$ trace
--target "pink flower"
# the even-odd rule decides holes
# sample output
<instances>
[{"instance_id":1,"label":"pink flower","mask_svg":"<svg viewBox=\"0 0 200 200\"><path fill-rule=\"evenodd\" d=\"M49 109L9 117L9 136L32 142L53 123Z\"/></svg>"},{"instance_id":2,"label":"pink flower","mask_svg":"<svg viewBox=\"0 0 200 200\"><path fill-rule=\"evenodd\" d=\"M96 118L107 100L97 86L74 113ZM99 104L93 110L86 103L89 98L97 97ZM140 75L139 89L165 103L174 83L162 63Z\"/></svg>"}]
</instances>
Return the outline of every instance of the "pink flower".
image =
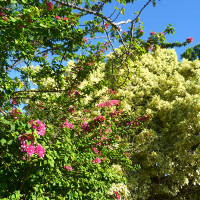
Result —
<instances>
[{"instance_id":1,"label":"pink flower","mask_svg":"<svg viewBox=\"0 0 200 200\"><path fill-rule=\"evenodd\" d=\"M75 111L73 107L69 107L69 111L72 115Z\"/></svg>"},{"instance_id":2,"label":"pink flower","mask_svg":"<svg viewBox=\"0 0 200 200\"><path fill-rule=\"evenodd\" d=\"M30 122L29 123L33 129L36 129L36 133L39 135L43 136L45 133L46 128L44 123L43 123L39 120L34 120L36 121L33 120Z\"/></svg>"},{"instance_id":3,"label":"pink flower","mask_svg":"<svg viewBox=\"0 0 200 200\"><path fill-rule=\"evenodd\" d=\"M96 106L101 107L111 107L115 105L118 105L120 101L121 100L108 100L108 101L101 103Z\"/></svg>"},{"instance_id":4,"label":"pink flower","mask_svg":"<svg viewBox=\"0 0 200 200\"><path fill-rule=\"evenodd\" d=\"M52 2L48 2L47 5L48 5L48 9L50 12L53 8L53 3Z\"/></svg>"},{"instance_id":5,"label":"pink flower","mask_svg":"<svg viewBox=\"0 0 200 200\"><path fill-rule=\"evenodd\" d=\"M47 5L49 6L53 6L53 3L52 2L48 2Z\"/></svg>"},{"instance_id":6,"label":"pink flower","mask_svg":"<svg viewBox=\"0 0 200 200\"><path fill-rule=\"evenodd\" d=\"M20 140L21 146L21 152L26 152L26 149L27 145L26 141L22 141L22 143Z\"/></svg>"},{"instance_id":7,"label":"pink flower","mask_svg":"<svg viewBox=\"0 0 200 200\"><path fill-rule=\"evenodd\" d=\"M100 123L104 121L105 119L105 117L101 115L97 116L94 120L96 122L100 122Z\"/></svg>"},{"instance_id":8,"label":"pink flower","mask_svg":"<svg viewBox=\"0 0 200 200\"><path fill-rule=\"evenodd\" d=\"M69 171L72 171L72 167L70 166L65 166L63 167Z\"/></svg>"},{"instance_id":9,"label":"pink flower","mask_svg":"<svg viewBox=\"0 0 200 200\"><path fill-rule=\"evenodd\" d=\"M117 199L118 200L120 200L121 199L120 194L116 191L115 190L114 194Z\"/></svg>"},{"instance_id":10,"label":"pink flower","mask_svg":"<svg viewBox=\"0 0 200 200\"><path fill-rule=\"evenodd\" d=\"M144 31L142 30L138 31L142 34L144 34Z\"/></svg>"},{"instance_id":11,"label":"pink flower","mask_svg":"<svg viewBox=\"0 0 200 200\"><path fill-rule=\"evenodd\" d=\"M159 33L163 36L165 35L163 32Z\"/></svg>"},{"instance_id":12,"label":"pink flower","mask_svg":"<svg viewBox=\"0 0 200 200\"><path fill-rule=\"evenodd\" d=\"M191 43L192 43L194 39L192 37L188 37L186 40L186 42Z\"/></svg>"},{"instance_id":13,"label":"pink flower","mask_svg":"<svg viewBox=\"0 0 200 200\"><path fill-rule=\"evenodd\" d=\"M29 157L33 157L32 156L35 152L35 146L33 142L32 144L28 145L26 145L25 149Z\"/></svg>"},{"instance_id":14,"label":"pink flower","mask_svg":"<svg viewBox=\"0 0 200 200\"><path fill-rule=\"evenodd\" d=\"M17 105L17 101L13 99L11 99L11 102L13 105Z\"/></svg>"},{"instance_id":15,"label":"pink flower","mask_svg":"<svg viewBox=\"0 0 200 200\"><path fill-rule=\"evenodd\" d=\"M153 47L152 45L151 45L146 49L149 51L154 48Z\"/></svg>"},{"instance_id":16,"label":"pink flower","mask_svg":"<svg viewBox=\"0 0 200 200\"><path fill-rule=\"evenodd\" d=\"M23 155L22 160L26 160L26 157L24 156Z\"/></svg>"},{"instance_id":17,"label":"pink flower","mask_svg":"<svg viewBox=\"0 0 200 200\"><path fill-rule=\"evenodd\" d=\"M19 139L21 146L21 152L27 152L28 156L31 157L35 152L35 145L33 141L33 139L34 139L32 134L26 133L23 135L19 135L18 139ZM29 145L27 145L27 140L31 141L31 144Z\"/></svg>"},{"instance_id":18,"label":"pink flower","mask_svg":"<svg viewBox=\"0 0 200 200\"><path fill-rule=\"evenodd\" d=\"M100 142L95 145L100 146L103 144Z\"/></svg>"},{"instance_id":19,"label":"pink flower","mask_svg":"<svg viewBox=\"0 0 200 200\"><path fill-rule=\"evenodd\" d=\"M88 127L87 123L84 121L81 127L82 130L87 131Z\"/></svg>"},{"instance_id":20,"label":"pink flower","mask_svg":"<svg viewBox=\"0 0 200 200\"><path fill-rule=\"evenodd\" d=\"M109 92L112 94L116 93L111 89L109 89Z\"/></svg>"},{"instance_id":21,"label":"pink flower","mask_svg":"<svg viewBox=\"0 0 200 200\"><path fill-rule=\"evenodd\" d=\"M88 63L86 64L90 66L93 64L90 62Z\"/></svg>"},{"instance_id":22,"label":"pink flower","mask_svg":"<svg viewBox=\"0 0 200 200\"><path fill-rule=\"evenodd\" d=\"M89 40L85 37L83 39L84 44L85 43Z\"/></svg>"},{"instance_id":23,"label":"pink flower","mask_svg":"<svg viewBox=\"0 0 200 200\"><path fill-rule=\"evenodd\" d=\"M6 15L2 12L0 12L0 16L4 16Z\"/></svg>"},{"instance_id":24,"label":"pink flower","mask_svg":"<svg viewBox=\"0 0 200 200\"><path fill-rule=\"evenodd\" d=\"M61 19L60 16L56 16L56 19L60 20Z\"/></svg>"},{"instance_id":25,"label":"pink flower","mask_svg":"<svg viewBox=\"0 0 200 200\"><path fill-rule=\"evenodd\" d=\"M35 153L37 153L40 158L44 158L45 150L42 146L43 145L38 144L36 148Z\"/></svg>"},{"instance_id":26,"label":"pink flower","mask_svg":"<svg viewBox=\"0 0 200 200\"><path fill-rule=\"evenodd\" d=\"M68 123L68 121L66 119L61 126L62 128L66 128L65 127L73 129L74 128L72 123Z\"/></svg>"},{"instance_id":27,"label":"pink flower","mask_svg":"<svg viewBox=\"0 0 200 200\"><path fill-rule=\"evenodd\" d=\"M96 155L98 152L99 152L96 147L92 147L93 150Z\"/></svg>"},{"instance_id":28,"label":"pink flower","mask_svg":"<svg viewBox=\"0 0 200 200\"><path fill-rule=\"evenodd\" d=\"M105 132L107 132L111 133L113 131L110 129L111 128L105 130ZM109 126L110 128L110 125ZM112 125L111 124L111 126L112 126Z\"/></svg>"},{"instance_id":29,"label":"pink flower","mask_svg":"<svg viewBox=\"0 0 200 200\"><path fill-rule=\"evenodd\" d=\"M15 119L19 119L19 115L22 114L17 108L13 108L10 112L10 115Z\"/></svg>"},{"instance_id":30,"label":"pink flower","mask_svg":"<svg viewBox=\"0 0 200 200\"><path fill-rule=\"evenodd\" d=\"M105 28L108 28L109 26L110 25L106 23L105 26Z\"/></svg>"},{"instance_id":31,"label":"pink flower","mask_svg":"<svg viewBox=\"0 0 200 200\"><path fill-rule=\"evenodd\" d=\"M92 163L99 163L97 164L101 163L101 159L99 158L94 158L96 159L92 160Z\"/></svg>"},{"instance_id":32,"label":"pink flower","mask_svg":"<svg viewBox=\"0 0 200 200\"><path fill-rule=\"evenodd\" d=\"M75 91L74 95L77 96L79 96L81 94L77 91Z\"/></svg>"},{"instance_id":33,"label":"pink flower","mask_svg":"<svg viewBox=\"0 0 200 200\"><path fill-rule=\"evenodd\" d=\"M101 141L107 140L107 137L101 137L101 139L100 137Z\"/></svg>"},{"instance_id":34,"label":"pink flower","mask_svg":"<svg viewBox=\"0 0 200 200\"><path fill-rule=\"evenodd\" d=\"M132 124L133 124L132 120L131 122L127 122L126 125L128 126Z\"/></svg>"},{"instance_id":35,"label":"pink flower","mask_svg":"<svg viewBox=\"0 0 200 200\"><path fill-rule=\"evenodd\" d=\"M156 35L156 33L154 32L150 32L150 35Z\"/></svg>"},{"instance_id":36,"label":"pink flower","mask_svg":"<svg viewBox=\"0 0 200 200\"><path fill-rule=\"evenodd\" d=\"M122 34L127 34L126 31L123 31Z\"/></svg>"}]
</instances>

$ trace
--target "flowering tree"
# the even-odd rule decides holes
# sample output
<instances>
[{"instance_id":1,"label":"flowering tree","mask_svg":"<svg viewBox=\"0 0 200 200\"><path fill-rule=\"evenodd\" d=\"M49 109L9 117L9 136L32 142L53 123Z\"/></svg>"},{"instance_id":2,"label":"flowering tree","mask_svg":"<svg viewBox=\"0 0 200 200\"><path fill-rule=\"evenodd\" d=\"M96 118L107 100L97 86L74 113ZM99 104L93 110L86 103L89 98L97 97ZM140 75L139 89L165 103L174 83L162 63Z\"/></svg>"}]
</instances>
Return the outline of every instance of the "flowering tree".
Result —
<instances>
[{"instance_id":1,"label":"flowering tree","mask_svg":"<svg viewBox=\"0 0 200 200\"><path fill-rule=\"evenodd\" d=\"M153 117L145 127L136 130L134 126L137 122L136 119L133 124L129 123L126 133L130 137L129 139L134 147L133 152L133 157L132 161L140 164L141 168L133 172L130 172L129 179L133 195L132 199L142 199L146 200L161 199L199 199L199 186L200 182L199 177L200 164L199 155L199 116L200 118L199 109L200 102L199 99L199 82L200 64L199 60L189 61L184 58L182 62L178 61L177 56L174 50L161 49L159 48L153 52L143 55L139 61L130 63L130 72L132 76L124 88L118 90L118 94L123 100L123 107L140 116L144 113L147 113ZM135 67L139 67L139 70Z\"/></svg>"},{"instance_id":2,"label":"flowering tree","mask_svg":"<svg viewBox=\"0 0 200 200\"><path fill-rule=\"evenodd\" d=\"M126 173L139 168L138 162L132 160L133 149L132 136L127 135L127 129L131 126L138 127L151 117L145 113L140 116L129 111L124 105L125 100L116 93L116 87L123 87L131 74L128 65L138 59L143 54L159 45L165 47L185 45L191 41L170 44L165 41L165 34L172 33L174 29L169 26L161 33L151 33L147 40L142 40L143 30L138 18L146 6L155 1L148 0L135 17L136 18L118 22L113 21L120 13L124 13L124 6L118 13L117 9L109 18L103 14L104 7L109 1L80 2L53 0L52 2L44 0L12 0L0 2L0 67L1 71L0 78L0 128L1 163L0 168L0 199L114 199L129 199L131 195L126 185ZM106 59L104 52L109 49L113 51L111 58L107 60L108 66L106 75L110 74L113 79L106 82L103 78L96 82L95 77L104 75L101 67ZM123 68L124 77L116 78L118 70L117 66L119 62ZM90 42L99 37L102 33L106 40L98 43ZM121 33L121 25L130 23L130 29ZM114 50L114 39L121 45L120 51ZM27 104L23 111L19 108L20 103ZM87 14L92 16L92 20L84 20ZM127 3L119 1L120 5Z\"/></svg>"}]
</instances>

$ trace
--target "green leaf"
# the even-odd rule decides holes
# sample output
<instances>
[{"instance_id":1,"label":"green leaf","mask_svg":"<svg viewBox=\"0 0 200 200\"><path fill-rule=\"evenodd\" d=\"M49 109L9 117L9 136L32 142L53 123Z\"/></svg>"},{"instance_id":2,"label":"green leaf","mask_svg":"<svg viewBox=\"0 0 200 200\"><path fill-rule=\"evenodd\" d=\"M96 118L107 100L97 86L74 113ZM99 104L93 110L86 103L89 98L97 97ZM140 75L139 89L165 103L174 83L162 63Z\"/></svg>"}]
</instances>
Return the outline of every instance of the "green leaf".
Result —
<instances>
[{"instance_id":1,"label":"green leaf","mask_svg":"<svg viewBox=\"0 0 200 200\"><path fill-rule=\"evenodd\" d=\"M40 23L41 28L42 27L47 28L47 25L46 25L42 23Z\"/></svg>"},{"instance_id":2,"label":"green leaf","mask_svg":"<svg viewBox=\"0 0 200 200\"><path fill-rule=\"evenodd\" d=\"M4 138L2 139L1 140L2 147L6 142L6 141Z\"/></svg>"},{"instance_id":3,"label":"green leaf","mask_svg":"<svg viewBox=\"0 0 200 200\"><path fill-rule=\"evenodd\" d=\"M17 0L11 0L11 4L16 4L17 2Z\"/></svg>"},{"instance_id":4,"label":"green leaf","mask_svg":"<svg viewBox=\"0 0 200 200\"><path fill-rule=\"evenodd\" d=\"M53 159L49 159L48 162L51 167L54 167L54 163L55 163Z\"/></svg>"},{"instance_id":5,"label":"green leaf","mask_svg":"<svg viewBox=\"0 0 200 200\"><path fill-rule=\"evenodd\" d=\"M13 143L13 140L9 140L7 144L10 145Z\"/></svg>"},{"instance_id":6,"label":"green leaf","mask_svg":"<svg viewBox=\"0 0 200 200\"><path fill-rule=\"evenodd\" d=\"M16 18L12 17L10 17L10 19L12 22L16 22L17 21Z\"/></svg>"},{"instance_id":7,"label":"green leaf","mask_svg":"<svg viewBox=\"0 0 200 200\"><path fill-rule=\"evenodd\" d=\"M124 15L125 11L124 6L121 11L122 15Z\"/></svg>"}]
</instances>

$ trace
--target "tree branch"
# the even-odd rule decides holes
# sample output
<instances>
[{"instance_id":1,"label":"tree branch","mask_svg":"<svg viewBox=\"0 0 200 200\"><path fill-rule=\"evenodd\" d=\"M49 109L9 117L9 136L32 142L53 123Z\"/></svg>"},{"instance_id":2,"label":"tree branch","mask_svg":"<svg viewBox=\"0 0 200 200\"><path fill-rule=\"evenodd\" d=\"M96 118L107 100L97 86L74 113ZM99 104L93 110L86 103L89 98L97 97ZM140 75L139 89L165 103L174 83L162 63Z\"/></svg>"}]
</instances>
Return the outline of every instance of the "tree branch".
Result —
<instances>
[{"instance_id":1,"label":"tree branch","mask_svg":"<svg viewBox=\"0 0 200 200\"><path fill-rule=\"evenodd\" d=\"M119 30L120 28L113 22L114 21L104 15L96 11L94 11L90 9L85 8L72 4L68 2L63 2L60 0L54 0L55 2L60 4L63 5L76 9L80 11L88 13L99 17L106 21L110 24L116 29Z\"/></svg>"},{"instance_id":2,"label":"tree branch","mask_svg":"<svg viewBox=\"0 0 200 200\"><path fill-rule=\"evenodd\" d=\"M22 93L53 93L56 92L54 93L59 92L57 93L62 92L66 92L70 90L23 90L14 92L15 94Z\"/></svg>"}]
</instances>

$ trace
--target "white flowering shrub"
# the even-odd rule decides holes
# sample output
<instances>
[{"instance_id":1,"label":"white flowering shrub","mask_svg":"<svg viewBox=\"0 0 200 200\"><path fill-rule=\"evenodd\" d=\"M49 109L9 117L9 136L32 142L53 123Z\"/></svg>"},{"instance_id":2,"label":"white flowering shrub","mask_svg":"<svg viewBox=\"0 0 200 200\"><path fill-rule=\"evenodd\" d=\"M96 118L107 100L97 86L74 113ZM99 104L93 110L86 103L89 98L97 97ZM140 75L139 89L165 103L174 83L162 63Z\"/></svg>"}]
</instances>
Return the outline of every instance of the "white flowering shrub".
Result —
<instances>
[{"instance_id":1,"label":"white flowering shrub","mask_svg":"<svg viewBox=\"0 0 200 200\"><path fill-rule=\"evenodd\" d=\"M132 137L133 146L135 146L133 161L141 164L141 169L129 174L131 185L131 191L133 195L132 199L198 199L200 194L199 172L200 162L199 156L200 148L200 68L200 61L196 60L192 62L185 59L181 62L178 61L177 56L174 50L162 49L158 49L151 53L143 55L141 59L132 63L129 67L132 74L125 86L117 90L119 96L123 99L122 106L131 112L139 116L145 113L151 114L152 118L151 122L142 130L133 129L128 132Z\"/></svg>"}]
</instances>

